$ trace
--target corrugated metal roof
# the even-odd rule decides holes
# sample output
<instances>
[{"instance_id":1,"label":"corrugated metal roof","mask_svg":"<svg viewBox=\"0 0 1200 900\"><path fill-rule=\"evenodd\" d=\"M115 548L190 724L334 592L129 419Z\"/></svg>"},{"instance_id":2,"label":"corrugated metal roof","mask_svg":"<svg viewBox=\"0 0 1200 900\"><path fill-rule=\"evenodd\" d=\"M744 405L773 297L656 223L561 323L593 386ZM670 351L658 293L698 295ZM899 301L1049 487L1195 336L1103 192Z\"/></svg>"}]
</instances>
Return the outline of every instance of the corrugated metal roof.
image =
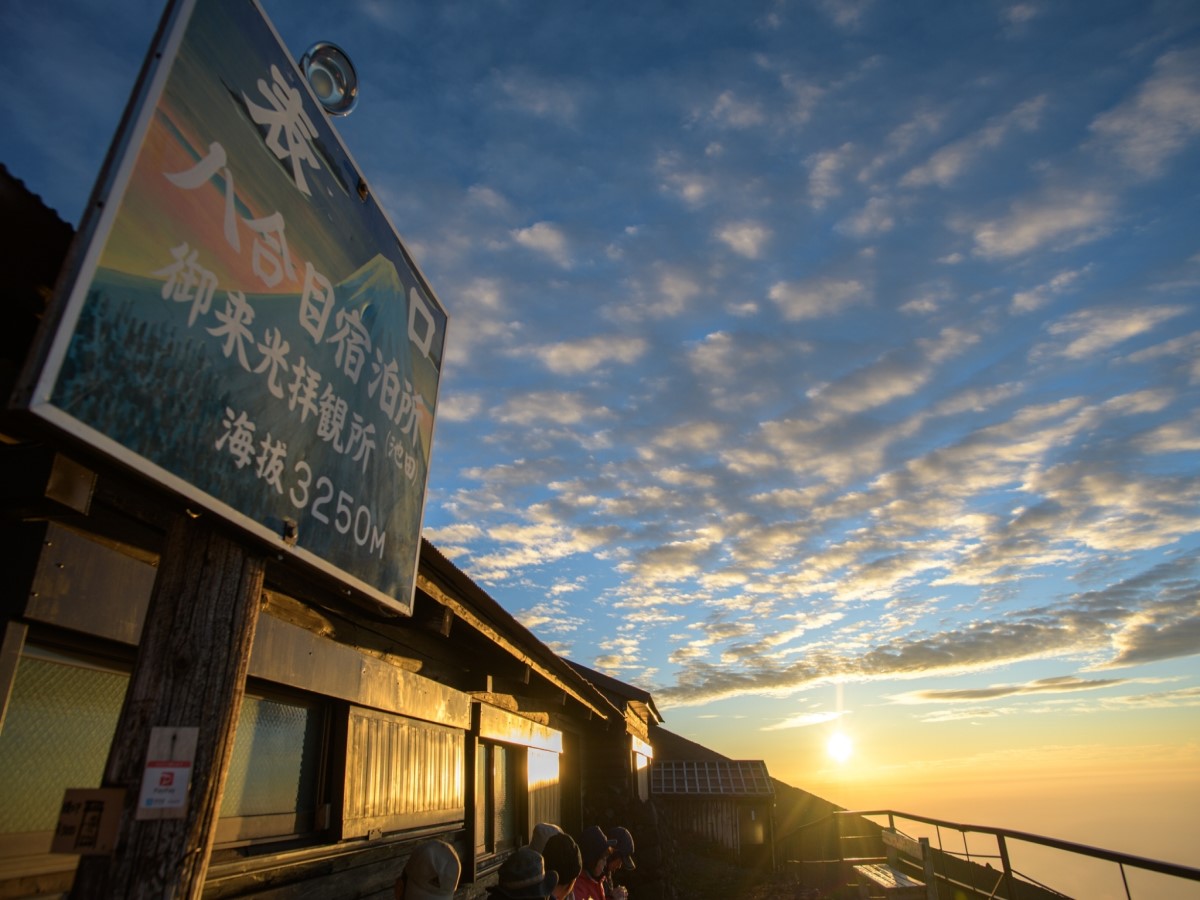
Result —
<instances>
[{"instance_id":1,"label":"corrugated metal roof","mask_svg":"<svg viewBox=\"0 0 1200 900\"><path fill-rule=\"evenodd\" d=\"M662 796L773 796L774 790L764 760L655 760L651 772L651 793Z\"/></svg>"}]
</instances>

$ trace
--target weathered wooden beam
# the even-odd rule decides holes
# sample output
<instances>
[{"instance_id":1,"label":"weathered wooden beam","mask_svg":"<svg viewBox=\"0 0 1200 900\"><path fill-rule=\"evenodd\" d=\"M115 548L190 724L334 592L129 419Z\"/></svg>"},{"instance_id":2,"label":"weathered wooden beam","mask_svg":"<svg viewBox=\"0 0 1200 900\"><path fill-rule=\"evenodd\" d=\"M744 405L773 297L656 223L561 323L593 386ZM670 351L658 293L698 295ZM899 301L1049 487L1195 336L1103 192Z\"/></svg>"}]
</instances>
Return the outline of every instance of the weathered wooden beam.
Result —
<instances>
[{"instance_id":1,"label":"weathered wooden beam","mask_svg":"<svg viewBox=\"0 0 1200 900\"><path fill-rule=\"evenodd\" d=\"M70 896L75 900L87 898L199 898L208 864L242 700L251 648L261 605L265 556L232 538L209 519L179 515L169 529L141 639L138 654L105 769L103 787L125 788L126 801L119 835L113 855L82 857ZM135 819L135 814L153 728L198 728L188 801L183 818Z\"/></svg>"},{"instance_id":2,"label":"weathered wooden beam","mask_svg":"<svg viewBox=\"0 0 1200 900\"><path fill-rule=\"evenodd\" d=\"M428 604L428 607L420 607L414 611L413 620L427 630L445 638L449 637L454 619L454 614L451 609L437 604Z\"/></svg>"},{"instance_id":3,"label":"weathered wooden beam","mask_svg":"<svg viewBox=\"0 0 1200 900\"><path fill-rule=\"evenodd\" d=\"M596 715L604 718L604 713L590 700L563 682L561 677L537 661L514 641L509 639L496 628L485 621L464 604L452 596L427 576L418 571L417 582L418 588L440 604L453 612L455 616L493 642L521 663L553 685L561 689L588 710L589 716Z\"/></svg>"}]
</instances>

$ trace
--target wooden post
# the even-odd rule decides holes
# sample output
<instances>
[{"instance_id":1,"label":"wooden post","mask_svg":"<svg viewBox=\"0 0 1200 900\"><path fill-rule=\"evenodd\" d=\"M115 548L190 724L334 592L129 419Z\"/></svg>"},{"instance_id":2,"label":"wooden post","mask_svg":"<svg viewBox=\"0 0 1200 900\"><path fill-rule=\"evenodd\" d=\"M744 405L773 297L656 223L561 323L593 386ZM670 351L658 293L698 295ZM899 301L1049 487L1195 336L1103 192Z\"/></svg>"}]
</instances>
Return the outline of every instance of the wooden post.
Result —
<instances>
[{"instance_id":1,"label":"wooden post","mask_svg":"<svg viewBox=\"0 0 1200 900\"><path fill-rule=\"evenodd\" d=\"M211 850L243 695L250 653L262 599L265 556L226 534L214 520L181 515L170 527L143 630L136 661L106 765L102 786L125 788L126 796L119 835L113 855L82 857L70 896L74 900L89 898L200 898ZM186 811L182 818L135 819L151 732L154 727L199 728Z\"/></svg>"}]
</instances>

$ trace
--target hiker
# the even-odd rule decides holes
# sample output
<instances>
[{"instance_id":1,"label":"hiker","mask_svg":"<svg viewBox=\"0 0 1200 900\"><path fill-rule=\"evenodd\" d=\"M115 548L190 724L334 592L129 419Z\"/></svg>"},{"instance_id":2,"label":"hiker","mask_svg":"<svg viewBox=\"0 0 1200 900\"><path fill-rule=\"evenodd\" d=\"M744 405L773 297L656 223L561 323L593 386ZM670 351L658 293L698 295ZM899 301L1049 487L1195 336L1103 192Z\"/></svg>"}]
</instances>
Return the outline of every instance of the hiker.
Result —
<instances>
[{"instance_id":1,"label":"hiker","mask_svg":"<svg viewBox=\"0 0 1200 900\"><path fill-rule=\"evenodd\" d=\"M558 882L558 876L554 871L546 872L543 856L528 846L520 848L505 860L499 869L497 885L489 889L488 896L490 900L548 900Z\"/></svg>"},{"instance_id":2,"label":"hiker","mask_svg":"<svg viewBox=\"0 0 1200 900\"><path fill-rule=\"evenodd\" d=\"M461 874L461 864L458 856L452 845L440 840L429 840L417 846L411 854L394 886L395 900L452 900Z\"/></svg>"},{"instance_id":3,"label":"hiker","mask_svg":"<svg viewBox=\"0 0 1200 900\"><path fill-rule=\"evenodd\" d=\"M628 895L628 889L625 885L617 883L616 875L620 871L629 872L637 869L633 858L634 846L632 835L626 828L619 826L609 830L608 835L615 843L612 855L608 859L603 880L605 885L606 895L610 900L624 900Z\"/></svg>"},{"instance_id":4,"label":"hiker","mask_svg":"<svg viewBox=\"0 0 1200 900\"><path fill-rule=\"evenodd\" d=\"M554 835L563 833L561 828L557 824L543 822L535 825L529 845L531 848L539 853L544 853L544 849L549 838Z\"/></svg>"},{"instance_id":5,"label":"hiker","mask_svg":"<svg viewBox=\"0 0 1200 900\"><path fill-rule=\"evenodd\" d=\"M608 861L616 845L616 841L610 840L599 826L593 825L585 829L581 836L579 847L583 866L574 889L574 900L607 900L602 880L605 875Z\"/></svg>"},{"instance_id":6,"label":"hiker","mask_svg":"<svg viewBox=\"0 0 1200 900\"><path fill-rule=\"evenodd\" d=\"M574 900L572 892L582 869L582 861L580 851L575 841L570 835L561 832L550 836L546 843L543 856L547 870L556 872L558 876L558 883L553 892L554 900Z\"/></svg>"}]
</instances>

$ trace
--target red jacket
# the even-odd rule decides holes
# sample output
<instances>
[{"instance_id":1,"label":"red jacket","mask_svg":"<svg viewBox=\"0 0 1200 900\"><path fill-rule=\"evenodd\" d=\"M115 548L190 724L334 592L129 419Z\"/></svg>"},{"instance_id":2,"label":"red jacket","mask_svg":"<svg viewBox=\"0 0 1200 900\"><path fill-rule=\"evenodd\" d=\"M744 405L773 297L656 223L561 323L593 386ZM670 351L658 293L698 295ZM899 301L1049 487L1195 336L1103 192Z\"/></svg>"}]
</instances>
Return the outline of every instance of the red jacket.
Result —
<instances>
[{"instance_id":1,"label":"red jacket","mask_svg":"<svg viewBox=\"0 0 1200 900\"><path fill-rule=\"evenodd\" d=\"M574 900L606 900L603 884L585 871L582 871L577 879L573 891Z\"/></svg>"}]
</instances>

